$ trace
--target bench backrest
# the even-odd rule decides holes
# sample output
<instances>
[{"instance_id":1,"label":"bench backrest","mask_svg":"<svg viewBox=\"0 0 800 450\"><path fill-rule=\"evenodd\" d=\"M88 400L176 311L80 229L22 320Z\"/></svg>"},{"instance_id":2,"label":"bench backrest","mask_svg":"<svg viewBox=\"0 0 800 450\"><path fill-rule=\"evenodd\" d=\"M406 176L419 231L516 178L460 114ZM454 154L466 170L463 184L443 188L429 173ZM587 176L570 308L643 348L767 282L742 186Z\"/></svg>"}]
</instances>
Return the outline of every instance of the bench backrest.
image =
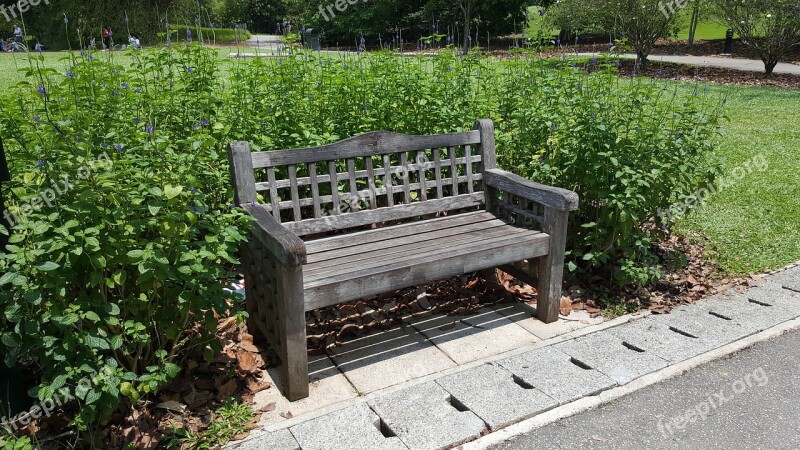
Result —
<instances>
[{"instance_id":1,"label":"bench backrest","mask_svg":"<svg viewBox=\"0 0 800 450\"><path fill-rule=\"evenodd\" d=\"M279 223L300 236L346 229L389 221L402 220L443 212L478 207L485 203L483 180L483 171L495 168L494 124L488 120L479 120L472 131L444 135L416 136L384 132L374 132L320 147L252 153L247 142L235 142L230 145L229 154L237 204L242 205L255 202L264 204Z\"/></svg>"}]
</instances>

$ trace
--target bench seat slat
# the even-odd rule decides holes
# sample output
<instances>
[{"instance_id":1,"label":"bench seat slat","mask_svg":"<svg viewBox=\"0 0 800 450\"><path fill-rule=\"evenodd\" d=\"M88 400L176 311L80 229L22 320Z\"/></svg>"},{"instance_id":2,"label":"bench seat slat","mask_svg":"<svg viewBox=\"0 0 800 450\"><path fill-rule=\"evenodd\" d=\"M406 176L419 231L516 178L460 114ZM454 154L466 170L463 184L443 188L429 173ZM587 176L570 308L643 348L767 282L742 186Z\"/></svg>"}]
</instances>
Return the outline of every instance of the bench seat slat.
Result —
<instances>
[{"instance_id":1,"label":"bench seat slat","mask_svg":"<svg viewBox=\"0 0 800 450\"><path fill-rule=\"evenodd\" d=\"M439 228L431 227L419 233L410 235L392 236L392 233L387 233L384 239L369 243L363 243L357 246L345 247L324 252L308 254L307 263L312 264L314 269L322 266L327 261L341 261L341 258L351 255L357 255L375 251L381 251L385 254L401 250L403 246L410 242L416 245L449 245L466 233L485 232L501 227L505 227L509 225L507 221L497 219L486 221L454 227Z\"/></svg>"},{"instance_id":2,"label":"bench seat slat","mask_svg":"<svg viewBox=\"0 0 800 450\"><path fill-rule=\"evenodd\" d=\"M549 236L542 233L530 232L515 235L466 243L453 246L431 248L421 251L412 258L391 261L386 263L379 261L368 262L359 268L318 279L306 279L304 293L306 310L312 310L395 290L413 286L462 274L499 266L513 262L542 256L548 254L550 242Z\"/></svg>"},{"instance_id":3,"label":"bench seat slat","mask_svg":"<svg viewBox=\"0 0 800 450\"><path fill-rule=\"evenodd\" d=\"M418 234L434 226L438 229L450 228L497 219L493 214L482 211L477 211L421 221L400 224L371 230L347 233L348 239L343 240L341 235L321 238L307 241L308 253L319 253L369 243L377 242L388 238Z\"/></svg>"}]
</instances>

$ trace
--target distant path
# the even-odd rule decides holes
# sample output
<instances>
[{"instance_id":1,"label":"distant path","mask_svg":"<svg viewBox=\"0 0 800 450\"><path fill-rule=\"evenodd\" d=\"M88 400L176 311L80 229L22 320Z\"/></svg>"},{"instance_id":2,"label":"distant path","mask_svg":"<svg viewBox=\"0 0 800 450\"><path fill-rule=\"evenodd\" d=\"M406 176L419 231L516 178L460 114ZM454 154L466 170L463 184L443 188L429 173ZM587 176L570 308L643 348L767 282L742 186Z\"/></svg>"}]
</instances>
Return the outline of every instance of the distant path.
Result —
<instances>
[{"instance_id":1,"label":"distant path","mask_svg":"<svg viewBox=\"0 0 800 450\"><path fill-rule=\"evenodd\" d=\"M688 56L666 55L649 55L648 60L654 62L663 62L683 64L717 68L721 68L753 72L764 72L764 65L762 61L758 60L719 57L711 56ZM774 74L783 74L800 75L800 65L788 63L779 63L774 70ZM622 57L635 59L637 55L631 54L626 54Z\"/></svg>"},{"instance_id":2,"label":"distant path","mask_svg":"<svg viewBox=\"0 0 800 450\"><path fill-rule=\"evenodd\" d=\"M281 41L280 43L281 36L276 35L252 34L250 38L246 43L248 47L254 48L262 50L279 50L282 46Z\"/></svg>"}]
</instances>

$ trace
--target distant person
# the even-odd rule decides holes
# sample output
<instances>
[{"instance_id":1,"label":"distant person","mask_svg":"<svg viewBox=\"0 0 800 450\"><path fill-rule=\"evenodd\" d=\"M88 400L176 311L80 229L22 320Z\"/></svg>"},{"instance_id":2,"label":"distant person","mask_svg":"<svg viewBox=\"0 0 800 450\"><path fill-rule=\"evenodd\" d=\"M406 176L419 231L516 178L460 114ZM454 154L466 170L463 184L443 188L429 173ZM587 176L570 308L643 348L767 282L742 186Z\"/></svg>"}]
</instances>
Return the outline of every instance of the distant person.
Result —
<instances>
[{"instance_id":1,"label":"distant person","mask_svg":"<svg viewBox=\"0 0 800 450\"><path fill-rule=\"evenodd\" d=\"M22 29L19 25L16 25L13 32L15 41L16 43L21 44L24 42L23 30Z\"/></svg>"},{"instance_id":2,"label":"distant person","mask_svg":"<svg viewBox=\"0 0 800 450\"><path fill-rule=\"evenodd\" d=\"M37 42L37 44L35 46L35 51L37 52L41 52L45 49L44 48L43 44Z\"/></svg>"},{"instance_id":3,"label":"distant person","mask_svg":"<svg viewBox=\"0 0 800 450\"><path fill-rule=\"evenodd\" d=\"M107 50L111 48L111 32L109 28L105 27L104 27L102 31L102 37L104 50Z\"/></svg>"},{"instance_id":4,"label":"distant person","mask_svg":"<svg viewBox=\"0 0 800 450\"><path fill-rule=\"evenodd\" d=\"M141 49L141 46L139 38L135 36L129 36L129 46L133 47L135 49Z\"/></svg>"}]
</instances>

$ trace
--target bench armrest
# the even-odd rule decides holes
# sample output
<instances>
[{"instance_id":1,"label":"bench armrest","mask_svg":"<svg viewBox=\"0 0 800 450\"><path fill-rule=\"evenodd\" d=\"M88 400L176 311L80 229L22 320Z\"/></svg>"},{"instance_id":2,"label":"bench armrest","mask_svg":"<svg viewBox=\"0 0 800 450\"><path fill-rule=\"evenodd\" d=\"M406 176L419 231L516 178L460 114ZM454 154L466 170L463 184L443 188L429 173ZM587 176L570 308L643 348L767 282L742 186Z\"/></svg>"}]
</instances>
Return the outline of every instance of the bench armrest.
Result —
<instances>
[{"instance_id":1,"label":"bench armrest","mask_svg":"<svg viewBox=\"0 0 800 450\"><path fill-rule=\"evenodd\" d=\"M255 234L261 242L277 259L281 263L287 266L299 266L305 264L307 253L306 246L304 241L281 225L263 205L256 203L241 205L255 220L254 229Z\"/></svg>"},{"instance_id":2,"label":"bench armrest","mask_svg":"<svg viewBox=\"0 0 800 450\"><path fill-rule=\"evenodd\" d=\"M548 186L536 183L512 173L497 169L490 169L485 171L484 177L486 185L524 198L554 209L559 211L570 212L578 209L579 201L579 197L577 193L565 189Z\"/></svg>"}]
</instances>

